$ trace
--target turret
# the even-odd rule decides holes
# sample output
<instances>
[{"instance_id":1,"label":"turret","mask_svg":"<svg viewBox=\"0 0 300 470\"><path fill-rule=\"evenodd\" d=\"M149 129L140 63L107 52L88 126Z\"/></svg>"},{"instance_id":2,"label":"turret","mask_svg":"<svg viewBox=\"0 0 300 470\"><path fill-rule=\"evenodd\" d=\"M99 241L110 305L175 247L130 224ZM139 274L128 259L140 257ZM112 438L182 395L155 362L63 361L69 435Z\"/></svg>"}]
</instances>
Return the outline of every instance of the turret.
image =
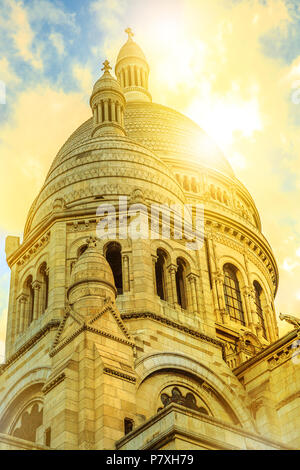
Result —
<instances>
[{"instance_id":1,"label":"turret","mask_svg":"<svg viewBox=\"0 0 300 470\"><path fill-rule=\"evenodd\" d=\"M151 102L152 100L151 95L148 90L149 67L144 54L140 47L132 40L133 33L129 27L125 31L128 35L128 40L121 49L118 55L115 69L115 73L122 88L127 102Z\"/></svg>"},{"instance_id":2,"label":"turret","mask_svg":"<svg viewBox=\"0 0 300 470\"><path fill-rule=\"evenodd\" d=\"M110 73L111 68L107 60L103 63L104 67L102 69L104 72L100 79L95 83L90 100L90 105L93 112L93 125L92 136L95 137L102 135L107 135L112 134L125 136L124 121L124 110L126 102L123 92L117 80Z\"/></svg>"}]
</instances>

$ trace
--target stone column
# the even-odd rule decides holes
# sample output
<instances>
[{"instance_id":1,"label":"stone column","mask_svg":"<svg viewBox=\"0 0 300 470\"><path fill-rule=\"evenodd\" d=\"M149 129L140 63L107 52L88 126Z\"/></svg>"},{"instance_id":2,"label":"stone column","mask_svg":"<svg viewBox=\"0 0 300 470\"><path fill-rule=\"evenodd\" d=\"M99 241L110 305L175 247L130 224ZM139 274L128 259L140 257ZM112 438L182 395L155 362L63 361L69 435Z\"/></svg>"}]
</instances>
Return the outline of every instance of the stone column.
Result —
<instances>
[{"instance_id":1,"label":"stone column","mask_svg":"<svg viewBox=\"0 0 300 470\"><path fill-rule=\"evenodd\" d=\"M108 108L108 102L106 99L104 102L104 121L108 121L109 117Z\"/></svg>"},{"instance_id":2,"label":"stone column","mask_svg":"<svg viewBox=\"0 0 300 470\"><path fill-rule=\"evenodd\" d=\"M118 102L116 105L116 115L117 121L120 125L121 123L121 112L120 105Z\"/></svg>"},{"instance_id":3,"label":"stone column","mask_svg":"<svg viewBox=\"0 0 300 470\"><path fill-rule=\"evenodd\" d=\"M130 74L131 82L131 86L134 86L135 84L134 69L134 67L132 66L130 66Z\"/></svg>"},{"instance_id":4,"label":"stone column","mask_svg":"<svg viewBox=\"0 0 300 470\"><path fill-rule=\"evenodd\" d=\"M168 267L169 277L170 275L171 293L172 297L171 298L171 303L172 303L174 307L178 306L177 297L176 280L176 276L177 266L175 265L171 265Z\"/></svg>"},{"instance_id":5,"label":"stone column","mask_svg":"<svg viewBox=\"0 0 300 470\"><path fill-rule=\"evenodd\" d=\"M255 335L255 330L253 320L253 314L252 307L253 301L252 303L253 298L253 294L252 289L247 286L244 286L241 290L245 303L246 308L245 315L245 322L246 324L251 330Z\"/></svg>"},{"instance_id":6,"label":"stone column","mask_svg":"<svg viewBox=\"0 0 300 470\"><path fill-rule=\"evenodd\" d=\"M191 307L192 312L196 314L198 311L197 299L196 286L196 276L192 274L190 274L187 278L189 282L190 286L191 297L192 303Z\"/></svg>"},{"instance_id":7,"label":"stone column","mask_svg":"<svg viewBox=\"0 0 300 470\"><path fill-rule=\"evenodd\" d=\"M23 333L25 328L25 319L26 309L28 302L28 296L24 295L23 294L20 298L19 303L20 301L20 321L19 325L20 325L19 329L19 333Z\"/></svg>"},{"instance_id":8,"label":"stone column","mask_svg":"<svg viewBox=\"0 0 300 470\"><path fill-rule=\"evenodd\" d=\"M129 73L128 73L129 71L127 66L125 69L125 87L128 87L129 85Z\"/></svg>"},{"instance_id":9,"label":"stone column","mask_svg":"<svg viewBox=\"0 0 300 470\"><path fill-rule=\"evenodd\" d=\"M138 82L137 85L140 86L141 86L141 69L139 68L137 68L137 78Z\"/></svg>"},{"instance_id":10,"label":"stone column","mask_svg":"<svg viewBox=\"0 0 300 470\"><path fill-rule=\"evenodd\" d=\"M34 281L32 285L32 286L34 290L34 295L33 300L34 298L33 315L33 321L34 321L39 317L40 311L40 295L41 283L38 281Z\"/></svg>"},{"instance_id":11,"label":"stone column","mask_svg":"<svg viewBox=\"0 0 300 470\"><path fill-rule=\"evenodd\" d=\"M128 255L123 255L122 261L123 271L123 288L124 292L126 292L130 291L130 286L129 267L129 259Z\"/></svg>"},{"instance_id":12,"label":"stone column","mask_svg":"<svg viewBox=\"0 0 300 470\"><path fill-rule=\"evenodd\" d=\"M157 291L156 278L156 272L155 265L156 267L156 262L158 258L155 254L152 254L152 261L153 277L153 283L154 291L154 295L157 295Z\"/></svg>"},{"instance_id":13,"label":"stone column","mask_svg":"<svg viewBox=\"0 0 300 470\"><path fill-rule=\"evenodd\" d=\"M111 117L113 122L117 121L116 120L116 104L117 103L113 102L111 104Z\"/></svg>"},{"instance_id":14,"label":"stone column","mask_svg":"<svg viewBox=\"0 0 300 470\"><path fill-rule=\"evenodd\" d=\"M102 111L102 107L100 102L97 106L98 112L97 122L100 123L103 121Z\"/></svg>"},{"instance_id":15,"label":"stone column","mask_svg":"<svg viewBox=\"0 0 300 470\"><path fill-rule=\"evenodd\" d=\"M98 120L97 113L98 115L97 108L98 110L97 106L94 106L93 109L93 122L94 126L96 126L98 122Z\"/></svg>"}]
</instances>

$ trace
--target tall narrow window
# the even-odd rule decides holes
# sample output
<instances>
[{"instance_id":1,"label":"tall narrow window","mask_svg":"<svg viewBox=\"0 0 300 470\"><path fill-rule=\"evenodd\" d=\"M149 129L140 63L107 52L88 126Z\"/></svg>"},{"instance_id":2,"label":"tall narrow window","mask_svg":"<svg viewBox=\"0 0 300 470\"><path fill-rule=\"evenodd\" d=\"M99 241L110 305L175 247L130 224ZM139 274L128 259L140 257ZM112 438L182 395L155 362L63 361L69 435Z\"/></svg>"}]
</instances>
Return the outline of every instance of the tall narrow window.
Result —
<instances>
[{"instance_id":1,"label":"tall narrow window","mask_svg":"<svg viewBox=\"0 0 300 470\"><path fill-rule=\"evenodd\" d=\"M113 242L108 245L106 251L105 256L112 270L114 277L115 285L117 290L117 294L123 294L123 289L122 266L121 247L117 242Z\"/></svg>"},{"instance_id":2,"label":"tall narrow window","mask_svg":"<svg viewBox=\"0 0 300 470\"><path fill-rule=\"evenodd\" d=\"M157 294L162 300L166 300L165 276L165 255L163 251L158 249L157 252L157 260L155 264L156 289Z\"/></svg>"},{"instance_id":3,"label":"tall narrow window","mask_svg":"<svg viewBox=\"0 0 300 470\"><path fill-rule=\"evenodd\" d=\"M32 285L33 279L31 275L27 278L27 279L25 283L25 292L28 296L27 306L27 310L25 318L25 323L24 321L25 327L29 326L33 319L34 299L34 291Z\"/></svg>"},{"instance_id":4,"label":"tall narrow window","mask_svg":"<svg viewBox=\"0 0 300 470\"><path fill-rule=\"evenodd\" d=\"M48 274L47 265L45 261L41 266L40 268L41 282L42 286L41 299L41 310L43 310L39 313L43 314L46 309L47 309L48 305L49 285L49 278Z\"/></svg>"},{"instance_id":5,"label":"tall narrow window","mask_svg":"<svg viewBox=\"0 0 300 470\"><path fill-rule=\"evenodd\" d=\"M180 258L178 258L177 261L176 281L177 299L178 304L180 305L182 309L186 309L187 307L186 286L186 266L184 261Z\"/></svg>"},{"instance_id":6,"label":"tall narrow window","mask_svg":"<svg viewBox=\"0 0 300 470\"><path fill-rule=\"evenodd\" d=\"M237 276L237 269L233 265L229 264L225 264L223 269L224 271L224 290L226 309L230 316L233 321L239 322L244 325L245 323L244 318L244 314L239 283Z\"/></svg>"},{"instance_id":7,"label":"tall narrow window","mask_svg":"<svg viewBox=\"0 0 300 470\"><path fill-rule=\"evenodd\" d=\"M253 286L254 286L255 294L255 298L256 312L258 316L258 320L261 326L262 330L262 334L265 339L267 339L267 336L265 324L263 312L261 301L262 289L260 285L257 281L254 281Z\"/></svg>"},{"instance_id":8,"label":"tall narrow window","mask_svg":"<svg viewBox=\"0 0 300 470\"><path fill-rule=\"evenodd\" d=\"M86 244L84 245L83 245L79 248L77 252L77 256L78 258L85 252L88 247L88 245Z\"/></svg>"}]
</instances>

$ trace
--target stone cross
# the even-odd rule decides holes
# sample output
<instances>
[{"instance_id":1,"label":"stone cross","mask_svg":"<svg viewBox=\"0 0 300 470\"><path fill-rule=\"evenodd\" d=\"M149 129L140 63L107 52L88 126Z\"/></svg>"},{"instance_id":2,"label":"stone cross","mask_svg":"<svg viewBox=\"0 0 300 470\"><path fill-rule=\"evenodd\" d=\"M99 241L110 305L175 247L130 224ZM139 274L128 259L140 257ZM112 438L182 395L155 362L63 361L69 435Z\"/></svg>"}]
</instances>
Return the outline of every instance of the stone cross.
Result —
<instances>
[{"instance_id":1,"label":"stone cross","mask_svg":"<svg viewBox=\"0 0 300 470\"><path fill-rule=\"evenodd\" d=\"M105 71L103 72L108 72L112 69L110 65L108 60L106 59L103 63L104 67L101 70Z\"/></svg>"},{"instance_id":2,"label":"stone cross","mask_svg":"<svg viewBox=\"0 0 300 470\"><path fill-rule=\"evenodd\" d=\"M134 33L133 33L131 28L127 28L125 31L128 35L128 39L132 39L132 38L134 35Z\"/></svg>"}]
</instances>

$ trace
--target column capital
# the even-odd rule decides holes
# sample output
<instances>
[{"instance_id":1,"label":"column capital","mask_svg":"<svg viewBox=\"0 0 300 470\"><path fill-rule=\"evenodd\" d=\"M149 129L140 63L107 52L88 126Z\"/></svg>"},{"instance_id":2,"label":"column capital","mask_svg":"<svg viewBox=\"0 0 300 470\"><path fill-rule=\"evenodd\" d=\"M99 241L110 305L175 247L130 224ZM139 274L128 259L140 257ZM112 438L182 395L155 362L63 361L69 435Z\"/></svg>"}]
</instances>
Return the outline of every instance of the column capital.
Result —
<instances>
[{"instance_id":1,"label":"column capital","mask_svg":"<svg viewBox=\"0 0 300 470\"><path fill-rule=\"evenodd\" d=\"M42 284L41 283L40 281L36 280L32 283L32 287L34 290L38 290L40 289Z\"/></svg>"},{"instance_id":2,"label":"column capital","mask_svg":"<svg viewBox=\"0 0 300 470\"><path fill-rule=\"evenodd\" d=\"M196 282L198 276L197 275L193 273L189 273L187 276L187 280L188 279L190 283Z\"/></svg>"},{"instance_id":3,"label":"column capital","mask_svg":"<svg viewBox=\"0 0 300 470\"><path fill-rule=\"evenodd\" d=\"M177 271L177 265L171 264L167 267L167 269L170 274L178 272Z\"/></svg>"},{"instance_id":4,"label":"column capital","mask_svg":"<svg viewBox=\"0 0 300 470\"><path fill-rule=\"evenodd\" d=\"M23 303L27 302L28 298L28 295L24 293L22 293L17 297L17 301L21 302L19 303Z\"/></svg>"}]
</instances>

